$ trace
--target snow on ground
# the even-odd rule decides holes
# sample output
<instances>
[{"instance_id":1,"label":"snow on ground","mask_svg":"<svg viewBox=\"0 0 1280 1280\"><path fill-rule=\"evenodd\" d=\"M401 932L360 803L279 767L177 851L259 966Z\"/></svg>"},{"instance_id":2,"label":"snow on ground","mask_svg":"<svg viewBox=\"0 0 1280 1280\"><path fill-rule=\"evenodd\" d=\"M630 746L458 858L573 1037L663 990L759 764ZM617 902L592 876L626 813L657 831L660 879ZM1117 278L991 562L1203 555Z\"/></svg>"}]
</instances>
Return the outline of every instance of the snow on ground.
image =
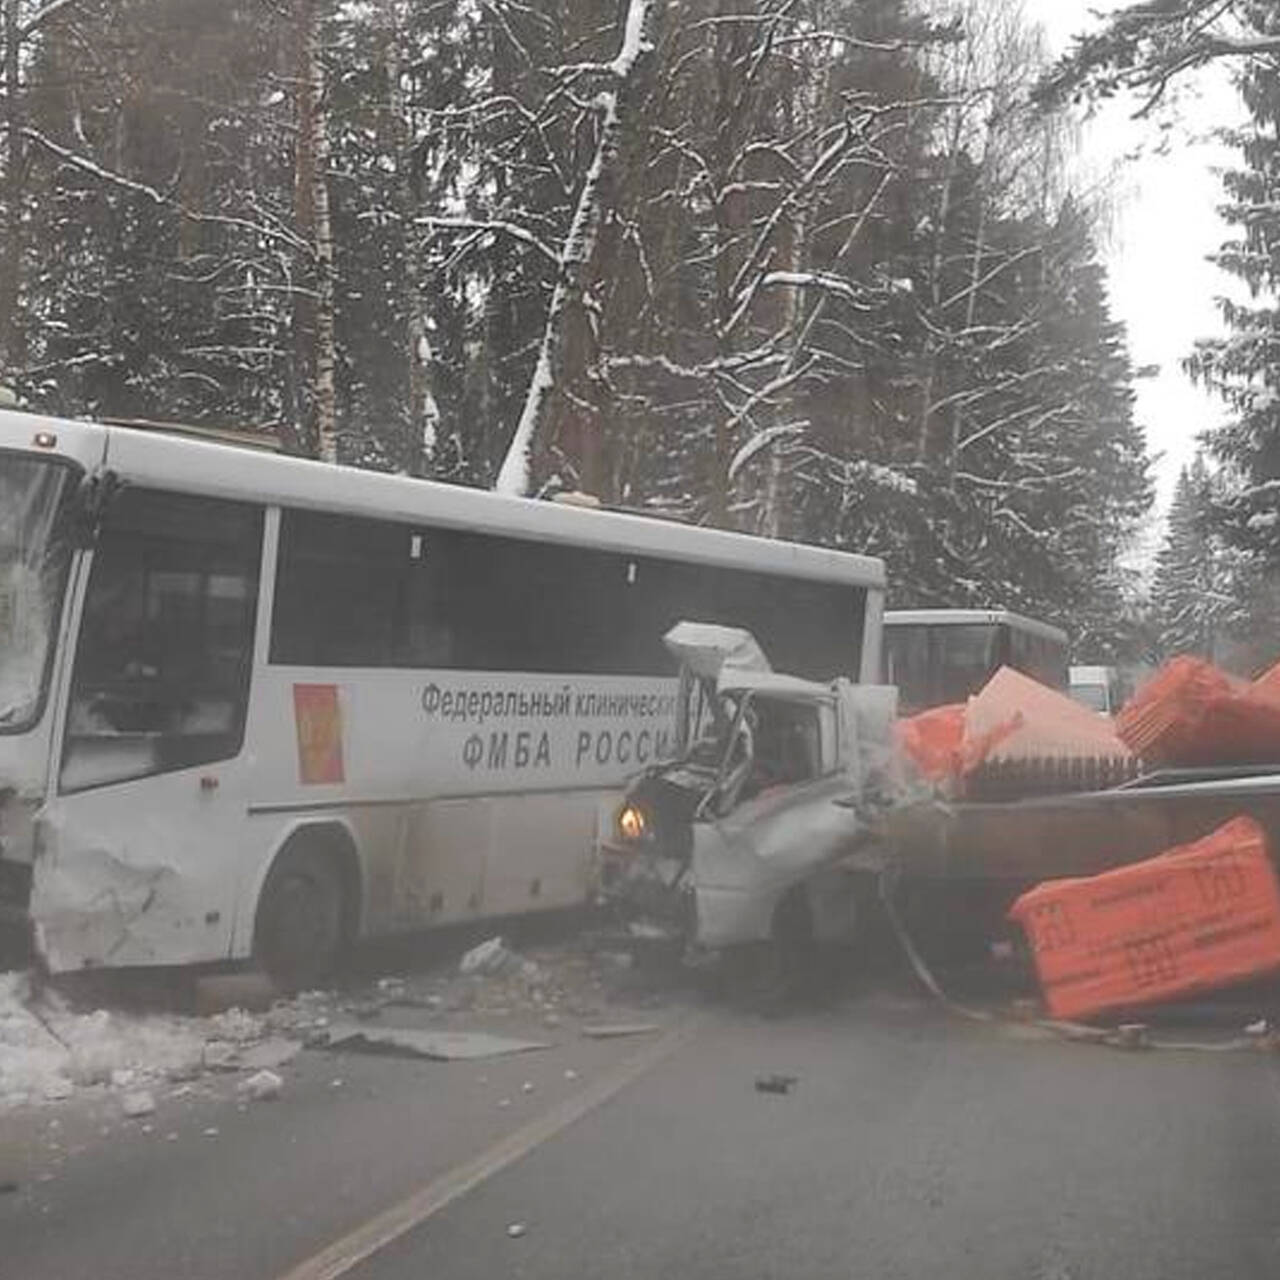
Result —
<instances>
[{"instance_id":1,"label":"snow on ground","mask_svg":"<svg viewBox=\"0 0 1280 1280\"><path fill-rule=\"evenodd\" d=\"M160 1080L190 1078L203 1070L206 1044L212 1039L240 1041L261 1035L259 1022L238 1010L208 1020L161 1014L137 1014L99 1009L84 1013L75 1011L53 992L35 992L28 973L0 973L0 1108L67 1098L80 1089L95 1086L129 1088Z\"/></svg>"},{"instance_id":2,"label":"snow on ground","mask_svg":"<svg viewBox=\"0 0 1280 1280\"><path fill-rule=\"evenodd\" d=\"M629 956L577 946L539 948L523 956L494 939L463 967L456 963L443 970L383 978L341 991L314 991L279 1000L261 1015L234 1008L207 1018L118 1008L78 1010L55 990L35 985L27 972L0 972L0 1110L57 1102L91 1090L127 1096L170 1081L188 1081L209 1073L249 1072L281 1064L303 1044L325 1043L331 1022L356 1020L395 1023L410 1015L442 1030L453 1028L457 1019L493 1021L511 1015L534 1017L553 1030L564 1022L597 1017L620 996L632 1005L653 999L635 992Z\"/></svg>"}]
</instances>

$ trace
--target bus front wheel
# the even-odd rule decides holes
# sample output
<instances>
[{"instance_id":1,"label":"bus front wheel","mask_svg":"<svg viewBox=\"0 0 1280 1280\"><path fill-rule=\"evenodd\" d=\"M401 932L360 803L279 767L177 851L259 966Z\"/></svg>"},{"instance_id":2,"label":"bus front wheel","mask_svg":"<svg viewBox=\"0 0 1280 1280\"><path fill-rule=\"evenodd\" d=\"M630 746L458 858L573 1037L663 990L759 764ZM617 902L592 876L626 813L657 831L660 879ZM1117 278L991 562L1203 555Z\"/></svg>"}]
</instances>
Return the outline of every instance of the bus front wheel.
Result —
<instances>
[{"instance_id":1,"label":"bus front wheel","mask_svg":"<svg viewBox=\"0 0 1280 1280\"><path fill-rule=\"evenodd\" d=\"M335 964L343 938L342 879L332 857L297 847L283 850L268 875L257 909L254 952L257 962L277 986L289 992L316 985L330 974Z\"/></svg>"}]
</instances>

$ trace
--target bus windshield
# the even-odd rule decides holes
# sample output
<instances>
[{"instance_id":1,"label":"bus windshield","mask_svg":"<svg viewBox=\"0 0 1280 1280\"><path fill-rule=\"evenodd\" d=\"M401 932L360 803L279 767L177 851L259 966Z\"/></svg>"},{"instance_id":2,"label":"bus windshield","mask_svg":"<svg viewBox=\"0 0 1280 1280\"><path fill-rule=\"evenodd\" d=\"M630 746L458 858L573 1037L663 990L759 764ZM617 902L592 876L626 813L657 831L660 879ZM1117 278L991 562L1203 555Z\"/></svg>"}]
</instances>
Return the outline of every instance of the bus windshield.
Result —
<instances>
[{"instance_id":1,"label":"bus windshield","mask_svg":"<svg viewBox=\"0 0 1280 1280\"><path fill-rule=\"evenodd\" d=\"M999 649L1000 633L996 624L964 624L941 628L935 634L935 661L937 676L937 702L944 703L962 701L979 691L999 666L1003 656Z\"/></svg>"},{"instance_id":2,"label":"bus windshield","mask_svg":"<svg viewBox=\"0 0 1280 1280\"><path fill-rule=\"evenodd\" d=\"M1053 689L1067 689L1067 637L1051 628L1005 613L983 621L955 615L964 611L940 611L886 615L884 633L885 681L898 687L900 712L910 715L930 707L960 702L978 693L1001 666L1008 666Z\"/></svg>"},{"instance_id":3,"label":"bus windshield","mask_svg":"<svg viewBox=\"0 0 1280 1280\"><path fill-rule=\"evenodd\" d=\"M52 646L60 608L69 544L65 524L73 472L66 466L49 459L0 453L0 733L14 733L29 728L41 712Z\"/></svg>"},{"instance_id":4,"label":"bus windshield","mask_svg":"<svg viewBox=\"0 0 1280 1280\"><path fill-rule=\"evenodd\" d=\"M900 705L904 711L912 712L944 703L961 701L978 691L999 665L999 631L995 624L903 625L886 627L884 639L887 681L898 686Z\"/></svg>"}]
</instances>

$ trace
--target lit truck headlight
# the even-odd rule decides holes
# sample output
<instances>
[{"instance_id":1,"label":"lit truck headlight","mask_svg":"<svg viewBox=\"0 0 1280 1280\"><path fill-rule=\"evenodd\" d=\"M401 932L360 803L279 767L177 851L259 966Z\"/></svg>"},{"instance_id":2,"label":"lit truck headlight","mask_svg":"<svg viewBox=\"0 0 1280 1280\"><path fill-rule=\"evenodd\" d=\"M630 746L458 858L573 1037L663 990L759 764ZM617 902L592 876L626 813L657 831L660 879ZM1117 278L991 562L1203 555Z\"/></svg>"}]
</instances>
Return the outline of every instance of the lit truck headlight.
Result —
<instances>
[{"instance_id":1,"label":"lit truck headlight","mask_svg":"<svg viewBox=\"0 0 1280 1280\"><path fill-rule=\"evenodd\" d=\"M638 842L646 836L648 829L648 822L647 817L643 809L633 804L627 803L619 812L617 823L619 834L625 842Z\"/></svg>"}]
</instances>

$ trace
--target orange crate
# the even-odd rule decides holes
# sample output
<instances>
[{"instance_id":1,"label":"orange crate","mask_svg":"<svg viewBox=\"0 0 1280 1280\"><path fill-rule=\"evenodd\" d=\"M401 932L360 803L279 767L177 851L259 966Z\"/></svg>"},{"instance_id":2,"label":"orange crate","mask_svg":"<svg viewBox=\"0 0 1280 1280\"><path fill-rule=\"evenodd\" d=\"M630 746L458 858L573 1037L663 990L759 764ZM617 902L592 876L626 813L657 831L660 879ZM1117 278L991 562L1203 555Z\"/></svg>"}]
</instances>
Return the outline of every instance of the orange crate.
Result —
<instances>
[{"instance_id":1,"label":"orange crate","mask_svg":"<svg viewBox=\"0 0 1280 1280\"><path fill-rule=\"evenodd\" d=\"M1032 948L1041 987L1051 1015L1072 1018L1164 1000L1225 985L1280 968L1280 893L1263 830L1251 819L1240 816L1197 842L1173 848L1148 860L1091 877L1044 882L1020 897L1008 913L1023 929Z\"/></svg>"}]
</instances>

